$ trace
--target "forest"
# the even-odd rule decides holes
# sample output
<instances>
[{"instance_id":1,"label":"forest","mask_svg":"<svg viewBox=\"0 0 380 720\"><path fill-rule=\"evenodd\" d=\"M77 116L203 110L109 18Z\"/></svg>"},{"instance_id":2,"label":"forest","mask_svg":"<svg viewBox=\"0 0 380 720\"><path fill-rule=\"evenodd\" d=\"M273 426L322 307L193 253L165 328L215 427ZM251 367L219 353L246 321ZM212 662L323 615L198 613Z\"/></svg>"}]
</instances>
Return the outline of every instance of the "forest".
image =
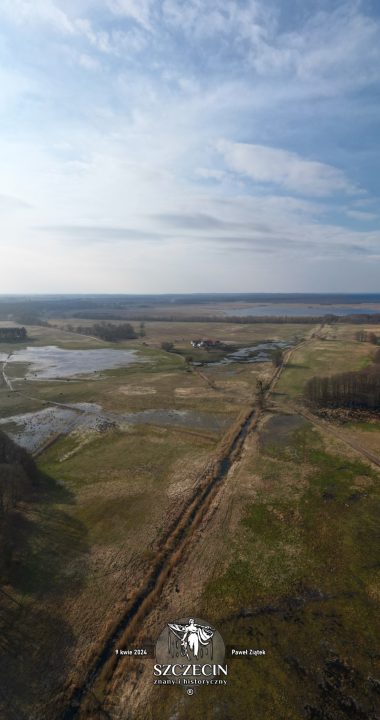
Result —
<instances>
[{"instance_id":1,"label":"forest","mask_svg":"<svg viewBox=\"0 0 380 720\"><path fill-rule=\"evenodd\" d=\"M27 339L27 332L25 327L0 327L0 342L21 342Z\"/></svg>"},{"instance_id":2,"label":"forest","mask_svg":"<svg viewBox=\"0 0 380 720\"><path fill-rule=\"evenodd\" d=\"M371 365L358 371L340 373L329 377L316 376L310 379L305 387L305 398L311 403L320 407L348 408L363 409L373 411L380 411L380 349L375 354Z\"/></svg>"},{"instance_id":3,"label":"forest","mask_svg":"<svg viewBox=\"0 0 380 720\"><path fill-rule=\"evenodd\" d=\"M115 324L103 322L88 326L81 326L73 327L69 324L68 329L82 334L95 336L105 341L114 342L131 339L134 339L138 337L134 329L130 323Z\"/></svg>"}]
</instances>

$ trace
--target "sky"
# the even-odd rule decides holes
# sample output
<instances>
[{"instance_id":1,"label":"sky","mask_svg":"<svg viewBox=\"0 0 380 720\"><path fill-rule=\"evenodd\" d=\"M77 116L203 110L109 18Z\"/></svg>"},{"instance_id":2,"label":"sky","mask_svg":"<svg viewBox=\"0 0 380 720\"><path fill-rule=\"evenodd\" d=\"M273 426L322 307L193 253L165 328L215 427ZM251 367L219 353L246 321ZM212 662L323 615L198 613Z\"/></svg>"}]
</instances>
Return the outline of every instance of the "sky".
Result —
<instances>
[{"instance_id":1,"label":"sky","mask_svg":"<svg viewBox=\"0 0 380 720\"><path fill-rule=\"evenodd\" d=\"M0 293L380 292L379 127L380 103L380 5L373 0L0 0Z\"/></svg>"}]
</instances>

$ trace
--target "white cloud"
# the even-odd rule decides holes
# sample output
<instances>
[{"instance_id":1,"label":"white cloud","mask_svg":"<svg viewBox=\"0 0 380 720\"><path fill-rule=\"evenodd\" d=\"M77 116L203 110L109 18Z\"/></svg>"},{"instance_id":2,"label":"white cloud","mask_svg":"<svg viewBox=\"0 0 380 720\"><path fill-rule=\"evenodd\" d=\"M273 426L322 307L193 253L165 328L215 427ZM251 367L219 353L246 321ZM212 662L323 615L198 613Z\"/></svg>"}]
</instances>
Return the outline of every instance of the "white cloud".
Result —
<instances>
[{"instance_id":1,"label":"white cloud","mask_svg":"<svg viewBox=\"0 0 380 720\"><path fill-rule=\"evenodd\" d=\"M235 172L240 173L252 179L258 183L272 183L284 188L304 195L325 196L338 192L352 193L356 190L349 182L342 171L330 165L315 161L307 160L295 153L280 149L261 145L252 144L236 143L225 140L220 140L216 147L223 156L228 167Z\"/></svg>"},{"instance_id":2,"label":"white cloud","mask_svg":"<svg viewBox=\"0 0 380 720\"><path fill-rule=\"evenodd\" d=\"M205 39L214 36L231 37L231 49L238 46L242 39L248 39L253 43L267 36L267 29L272 23L272 14L268 8L268 5L258 0L248 0L243 4L239 4L234 0L210 0L206 2L202 0L164 0L162 7L163 16L166 23L179 29L191 38Z\"/></svg>"},{"instance_id":3,"label":"white cloud","mask_svg":"<svg viewBox=\"0 0 380 720\"><path fill-rule=\"evenodd\" d=\"M0 15L5 16L8 20L17 25L29 24L40 25L46 25L53 29L57 33L73 38L80 37L84 38L99 51L105 53L109 53L113 51L109 33L103 30L97 32L88 18L74 17L70 17L52 0L4 0L0 5Z\"/></svg>"},{"instance_id":4,"label":"white cloud","mask_svg":"<svg viewBox=\"0 0 380 720\"><path fill-rule=\"evenodd\" d=\"M346 212L347 216L359 221L373 221L378 219L379 217L377 214L369 212L356 210L350 210Z\"/></svg>"},{"instance_id":5,"label":"white cloud","mask_svg":"<svg viewBox=\"0 0 380 720\"><path fill-rule=\"evenodd\" d=\"M360 5L342 2L340 12L316 13L304 6L301 13L289 12L284 33L265 0L154 0L0 0L2 31L0 58L6 60L0 79L5 120L0 141L0 194L3 237L16 268L21 255L29 261L28 248L33 247L34 263L21 279L2 254L2 274L10 289L44 288L145 291L149 283L155 290L239 289L245 281L247 289L280 289L296 281L294 265L298 256L311 264L314 257L364 260L377 254L380 233L363 232L377 212L351 183L350 177L366 182L366 165L368 161L368 188L376 188L366 129L374 126L375 100L362 92L359 103L352 91L372 81L379 71L377 39L380 21L363 16ZM12 198L25 198L32 206L24 210ZM72 71L74 65L101 72ZM61 271L69 267L70 288ZM279 262L278 276L271 274L274 263ZM86 256L90 256L91 271L86 272ZM330 164L316 161L327 157Z\"/></svg>"},{"instance_id":6,"label":"white cloud","mask_svg":"<svg viewBox=\"0 0 380 720\"><path fill-rule=\"evenodd\" d=\"M108 7L113 13L119 16L129 17L141 25L146 29L151 29L152 0L108 0Z\"/></svg>"},{"instance_id":7,"label":"white cloud","mask_svg":"<svg viewBox=\"0 0 380 720\"><path fill-rule=\"evenodd\" d=\"M78 62L80 66L84 67L85 69L93 71L99 69L99 63L97 59L85 53L81 53L78 58Z\"/></svg>"},{"instance_id":8,"label":"white cloud","mask_svg":"<svg viewBox=\"0 0 380 720\"><path fill-rule=\"evenodd\" d=\"M222 181L226 176L226 172L222 170L205 168L198 168L196 172L197 175L205 179L209 179L217 181Z\"/></svg>"},{"instance_id":9,"label":"white cloud","mask_svg":"<svg viewBox=\"0 0 380 720\"><path fill-rule=\"evenodd\" d=\"M362 9L362 3L349 0L343 0L335 10L308 13L302 27L282 32L279 22L279 7L263 0L248 0L244 4L229 0L165 0L162 7L163 16L166 23L182 31L191 41L211 38L218 42L219 51L231 60L239 56L243 72L253 68L258 77L278 79L287 78L291 86L298 83L305 95L330 96L342 91L350 91L380 79L380 25L377 19L366 15Z\"/></svg>"},{"instance_id":10,"label":"white cloud","mask_svg":"<svg viewBox=\"0 0 380 720\"><path fill-rule=\"evenodd\" d=\"M23 209L27 209L31 208L30 204L24 201L19 198L6 195L0 194L0 212L5 211L19 211Z\"/></svg>"},{"instance_id":11,"label":"white cloud","mask_svg":"<svg viewBox=\"0 0 380 720\"><path fill-rule=\"evenodd\" d=\"M300 29L282 33L277 26L267 27L267 33L253 38L248 51L249 61L260 77L288 78L291 84L298 83L303 87L305 94L320 96L333 96L337 93L350 92L379 80L380 76L380 26L378 20L365 15L361 10L361 2L341 2L335 10L310 14Z\"/></svg>"},{"instance_id":12,"label":"white cloud","mask_svg":"<svg viewBox=\"0 0 380 720\"><path fill-rule=\"evenodd\" d=\"M0 7L0 13L16 24L31 23L41 23L53 26L56 30L65 34L74 34L75 30L74 26L65 12L56 6L53 0L2 0Z\"/></svg>"}]
</instances>

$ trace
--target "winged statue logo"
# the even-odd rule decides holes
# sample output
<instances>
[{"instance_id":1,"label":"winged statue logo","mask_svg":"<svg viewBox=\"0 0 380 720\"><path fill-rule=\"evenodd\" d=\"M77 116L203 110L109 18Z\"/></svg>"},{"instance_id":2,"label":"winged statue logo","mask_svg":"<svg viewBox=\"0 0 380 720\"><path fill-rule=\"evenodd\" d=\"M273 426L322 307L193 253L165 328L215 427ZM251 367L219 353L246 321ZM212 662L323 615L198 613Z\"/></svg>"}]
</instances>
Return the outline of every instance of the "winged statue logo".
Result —
<instances>
[{"instance_id":1,"label":"winged statue logo","mask_svg":"<svg viewBox=\"0 0 380 720\"><path fill-rule=\"evenodd\" d=\"M180 643L181 655L186 656L189 662L194 659L197 660L205 655L209 656L212 661L213 657L213 642L214 630L212 627L196 623L193 618L190 618L187 624L168 623L169 632L168 635L168 646L169 652L173 658L178 648L178 640Z\"/></svg>"},{"instance_id":2,"label":"winged statue logo","mask_svg":"<svg viewBox=\"0 0 380 720\"><path fill-rule=\"evenodd\" d=\"M228 667L224 665L225 647L223 639L217 629L201 618L191 617L185 617L167 623L158 637L155 653L156 659L153 670L156 685L178 684L186 686L193 685L225 685L227 681ZM193 690L187 689L188 694L192 694Z\"/></svg>"}]
</instances>

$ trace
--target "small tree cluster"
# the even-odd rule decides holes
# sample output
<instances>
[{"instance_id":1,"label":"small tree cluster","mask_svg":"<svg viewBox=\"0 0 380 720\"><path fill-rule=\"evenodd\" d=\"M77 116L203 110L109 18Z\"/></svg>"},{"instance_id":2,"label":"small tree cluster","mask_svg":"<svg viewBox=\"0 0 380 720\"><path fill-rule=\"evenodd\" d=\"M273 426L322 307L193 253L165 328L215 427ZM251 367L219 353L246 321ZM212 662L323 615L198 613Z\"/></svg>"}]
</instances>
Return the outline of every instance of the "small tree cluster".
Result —
<instances>
[{"instance_id":1,"label":"small tree cluster","mask_svg":"<svg viewBox=\"0 0 380 720\"><path fill-rule=\"evenodd\" d=\"M27 332L25 327L4 327L0 329L0 342L21 342L27 339Z\"/></svg>"},{"instance_id":2,"label":"small tree cluster","mask_svg":"<svg viewBox=\"0 0 380 720\"><path fill-rule=\"evenodd\" d=\"M314 377L309 380L305 388L305 396L311 402L319 406L332 407L358 408L372 410L380 410L380 361L374 365L355 372L350 372L338 374L331 377Z\"/></svg>"},{"instance_id":3,"label":"small tree cluster","mask_svg":"<svg viewBox=\"0 0 380 720\"><path fill-rule=\"evenodd\" d=\"M137 335L134 329L130 323L122 323L118 324L102 322L103 323L97 323L91 326L79 326L76 328L76 332L83 334L96 336L103 340L110 342L114 342L137 338ZM73 329L71 325L67 327Z\"/></svg>"},{"instance_id":4,"label":"small tree cluster","mask_svg":"<svg viewBox=\"0 0 380 720\"><path fill-rule=\"evenodd\" d=\"M367 342L373 344L378 344L378 338L374 332L370 331L362 330L360 330L355 333L355 339L360 342Z\"/></svg>"}]
</instances>

